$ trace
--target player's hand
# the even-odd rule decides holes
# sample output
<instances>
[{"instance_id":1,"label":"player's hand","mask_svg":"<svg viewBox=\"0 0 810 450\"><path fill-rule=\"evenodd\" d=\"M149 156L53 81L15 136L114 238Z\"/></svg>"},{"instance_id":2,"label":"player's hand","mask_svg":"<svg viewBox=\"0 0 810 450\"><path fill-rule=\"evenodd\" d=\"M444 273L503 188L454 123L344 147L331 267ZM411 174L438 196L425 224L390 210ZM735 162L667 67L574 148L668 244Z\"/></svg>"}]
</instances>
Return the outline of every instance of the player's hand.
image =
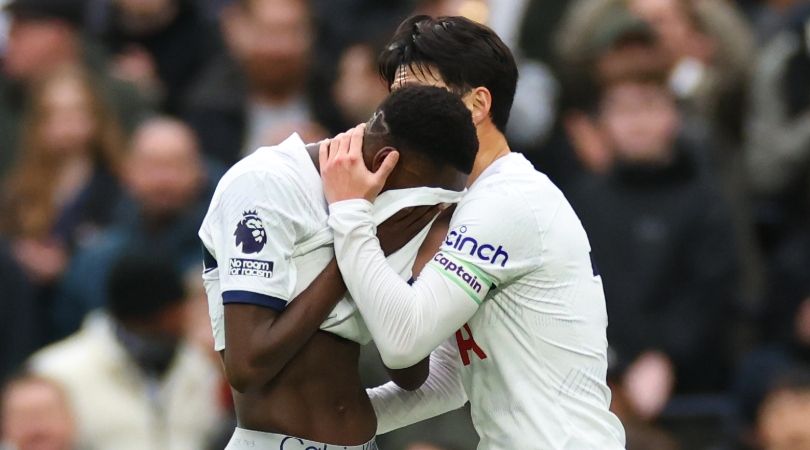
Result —
<instances>
[{"instance_id":1,"label":"player's hand","mask_svg":"<svg viewBox=\"0 0 810 450\"><path fill-rule=\"evenodd\" d=\"M321 143L319 151L320 168L324 186L325 195L329 204L350 199L365 199L372 202L381 191L388 177L395 167L399 157L398 152L394 151L388 154L376 172L372 172L366 167L362 152L363 135L366 124L362 124L345 133L339 135L333 139Z\"/></svg>"},{"instance_id":2,"label":"player's hand","mask_svg":"<svg viewBox=\"0 0 810 450\"><path fill-rule=\"evenodd\" d=\"M406 208L398 212L377 227L377 236L384 254L387 256L396 252L408 243L448 206L444 204L439 205L414 207L410 208Z\"/></svg>"}]
</instances>

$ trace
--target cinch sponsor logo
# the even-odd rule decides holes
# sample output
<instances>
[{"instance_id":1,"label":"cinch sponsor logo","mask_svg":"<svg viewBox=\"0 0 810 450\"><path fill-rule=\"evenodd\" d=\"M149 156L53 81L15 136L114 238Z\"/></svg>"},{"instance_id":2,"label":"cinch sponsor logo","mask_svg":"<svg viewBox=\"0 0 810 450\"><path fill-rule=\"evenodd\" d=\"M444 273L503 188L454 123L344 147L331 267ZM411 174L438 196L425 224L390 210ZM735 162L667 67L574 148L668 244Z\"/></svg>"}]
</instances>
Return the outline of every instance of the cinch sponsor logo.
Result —
<instances>
[{"instance_id":1,"label":"cinch sponsor logo","mask_svg":"<svg viewBox=\"0 0 810 450\"><path fill-rule=\"evenodd\" d=\"M454 274L471 288L476 293L480 295L482 290L482 285L477 276L466 271L464 269L463 265L457 263L440 252L435 255L433 261L437 263L446 271Z\"/></svg>"},{"instance_id":2,"label":"cinch sponsor logo","mask_svg":"<svg viewBox=\"0 0 810 450\"><path fill-rule=\"evenodd\" d=\"M267 278L271 278L273 275L274 262L270 261L266 261L249 259L231 258L229 271L230 275L249 276Z\"/></svg>"},{"instance_id":3,"label":"cinch sponsor logo","mask_svg":"<svg viewBox=\"0 0 810 450\"><path fill-rule=\"evenodd\" d=\"M461 252L467 253L484 261L496 264L500 263L501 268L505 266L509 258L508 254L500 244L497 248L489 244L480 244L477 239L471 236L466 236L467 226L462 226L455 230L450 231L445 241L445 244Z\"/></svg>"}]
</instances>

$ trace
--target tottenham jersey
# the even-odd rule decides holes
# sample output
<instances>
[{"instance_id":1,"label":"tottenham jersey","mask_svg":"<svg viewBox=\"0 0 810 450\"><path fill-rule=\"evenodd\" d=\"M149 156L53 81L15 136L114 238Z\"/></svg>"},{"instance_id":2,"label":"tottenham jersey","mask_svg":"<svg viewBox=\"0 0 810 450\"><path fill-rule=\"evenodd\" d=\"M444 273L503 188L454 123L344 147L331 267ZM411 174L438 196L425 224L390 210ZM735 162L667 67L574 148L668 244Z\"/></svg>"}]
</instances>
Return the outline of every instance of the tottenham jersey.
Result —
<instances>
[{"instance_id":1,"label":"tottenham jersey","mask_svg":"<svg viewBox=\"0 0 810 450\"><path fill-rule=\"evenodd\" d=\"M578 218L563 195L546 176L536 171L522 155L512 154L499 159L483 173L457 207L445 243L430 265L462 287L472 299L481 305L471 320L456 333L463 383L472 408L473 421L480 436L482 449L624 449L624 432L621 423L609 410L611 394L606 384L607 358L607 315L601 278L592 263L588 238Z\"/></svg>"},{"instance_id":2,"label":"tottenham jersey","mask_svg":"<svg viewBox=\"0 0 810 450\"><path fill-rule=\"evenodd\" d=\"M199 233L204 249L204 282L209 304L209 311L217 352L225 348L224 305L230 303L252 304L281 311L319 275L334 256L332 232L327 223L328 211L320 177L301 138L295 134L278 146L261 148L234 165L220 180ZM431 188L417 188L383 192L374 203L374 218L377 225L404 207L458 202L464 193ZM348 296L339 302L320 328L362 344L370 342L370 335L353 301ZM405 279L409 278L416 255L429 230L429 225L403 248L389 257L388 261Z\"/></svg>"}]
</instances>

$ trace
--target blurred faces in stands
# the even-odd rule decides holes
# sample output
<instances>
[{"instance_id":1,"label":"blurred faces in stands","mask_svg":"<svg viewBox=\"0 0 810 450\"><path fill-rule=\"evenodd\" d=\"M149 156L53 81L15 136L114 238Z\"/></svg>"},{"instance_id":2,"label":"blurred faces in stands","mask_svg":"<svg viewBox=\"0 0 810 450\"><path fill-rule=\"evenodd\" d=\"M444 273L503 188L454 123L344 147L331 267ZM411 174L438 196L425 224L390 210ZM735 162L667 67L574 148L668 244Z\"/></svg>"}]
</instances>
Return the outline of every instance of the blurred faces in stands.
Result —
<instances>
[{"instance_id":1,"label":"blurred faces in stands","mask_svg":"<svg viewBox=\"0 0 810 450\"><path fill-rule=\"evenodd\" d=\"M598 122L608 145L619 160L632 163L667 163L671 157L673 146L679 127L679 114L675 99L666 86L670 65L668 56L656 45L633 44L619 46L607 52L598 60L596 70L601 93L598 108Z\"/></svg>"},{"instance_id":2,"label":"blurred faces in stands","mask_svg":"<svg viewBox=\"0 0 810 450\"><path fill-rule=\"evenodd\" d=\"M154 220L169 218L181 212L196 200L205 182L205 174L197 140L191 129L181 121L168 118L157 118L146 122L136 130L127 159L124 180L131 194L141 206L146 216Z\"/></svg>"},{"instance_id":3,"label":"blurred faces in stands","mask_svg":"<svg viewBox=\"0 0 810 450\"><path fill-rule=\"evenodd\" d=\"M32 0L13 0L5 7L11 16L11 22L6 50L4 66L6 74L13 79L29 82L69 62L76 61L81 51L78 33L78 28L81 21L81 1L59 0L51 2Z\"/></svg>"},{"instance_id":4,"label":"blurred faces in stands","mask_svg":"<svg viewBox=\"0 0 810 450\"><path fill-rule=\"evenodd\" d=\"M224 22L224 35L232 53L245 72L251 89L267 101L272 102L283 100L295 95L304 87L307 77L314 37L313 25L308 4L303 0L238 0L237 4L225 11Z\"/></svg>"},{"instance_id":5,"label":"blurred faces in stands","mask_svg":"<svg viewBox=\"0 0 810 450\"><path fill-rule=\"evenodd\" d=\"M116 262L108 279L108 309L112 317L117 323L116 333L120 344L126 349L132 359L148 374L161 376L169 369L178 347L185 336L188 321L187 296L182 277L170 264L156 261L155 255L126 255Z\"/></svg>"},{"instance_id":6,"label":"blurred faces in stands","mask_svg":"<svg viewBox=\"0 0 810 450\"><path fill-rule=\"evenodd\" d=\"M764 450L805 450L810 449L810 404L810 375L806 371L801 373L789 374L790 380L779 385L767 396L760 411L758 423L758 430L761 446Z\"/></svg>"},{"instance_id":7,"label":"blurred faces in stands","mask_svg":"<svg viewBox=\"0 0 810 450\"><path fill-rule=\"evenodd\" d=\"M388 88L379 76L376 61L377 53L372 45L365 43L358 43L346 49L339 60L337 79L332 89L335 100L346 121L351 124L363 122L374 113L377 107L388 94Z\"/></svg>"},{"instance_id":8,"label":"blurred faces in stands","mask_svg":"<svg viewBox=\"0 0 810 450\"><path fill-rule=\"evenodd\" d=\"M90 150L95 144L94 140L98 135L100 126L97 107L92 103L97 99L88 91L89 87L76 78L64 77L54 81L45 87L40 98L40 106L43 113L40 117L41 132L39 136L42 141L43 151L47 152L49 158L59 159L72 157L74 153L79 153Z\"/></svg>"},{"instance_id":9,"label":"blurred faces in stands","mask_svg":"<svg viewBox=\"0 0 810 450\"><path fill-rule=\"evenodd\" d=\"M8 211L4 219L6 232L16 239L15 255L22 266L35 281L48 282L58 277L66 263L66 251L92 236L111 221L112 203L116 200L117 186L116 176L122 156L122 133L114 117L105 106L88 73L77 68L63 67L34 85L29 110L23 123L23 139L19 163L10 174L4 202ZM64 220L69 211L73 216L73 220ZM104 185L105 192L98 192L99 183Z\"/></svg>"},{"instance_id":10,"label":"blurred faces in stands","mask_svg":"<svg viewBox=\"0 0 810 450\"><path fill-rule=\"evenodd\" d=\"M71 415L66 396L61 387L46 378L30 375L24 375L13 379L7 384L2 393L2 410L0 414L2 421L2 430L1 435L4 443L16 450L73 450L76 432L74 421Z\"/></svg>"}]
</instances>

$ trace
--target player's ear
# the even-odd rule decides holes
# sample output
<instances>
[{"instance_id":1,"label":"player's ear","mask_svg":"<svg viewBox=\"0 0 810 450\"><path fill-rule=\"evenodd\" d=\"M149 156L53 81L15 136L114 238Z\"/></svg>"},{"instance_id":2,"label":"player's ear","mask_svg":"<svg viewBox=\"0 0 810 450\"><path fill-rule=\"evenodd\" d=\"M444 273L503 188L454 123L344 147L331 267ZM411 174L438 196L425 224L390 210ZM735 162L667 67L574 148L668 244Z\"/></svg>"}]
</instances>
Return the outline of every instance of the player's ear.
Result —
<instances>
[{"instance_id":1,"label":"player's ear","mask_svg":"<svg viewBox=\"0 0 810 450\"><path fill-rule=\"evenodd\" d=\"M372 172L376 172L390 153L397 150L391 146L385 146L376 152L373 157L369 168Z\"/></svg>"},{"instance_id":2,"label":"player's ear","mask_svg":"<svg viewBox=\"0 0 810 450\"><path fill-rule=\"evenodd\" d=\"M465 103L471 111L474 124L477 126L490 117L490 112L492 104L492 97L490 91L485 87L476 87L466 95L464 99Z\"/></svg>"}]
</instances>

